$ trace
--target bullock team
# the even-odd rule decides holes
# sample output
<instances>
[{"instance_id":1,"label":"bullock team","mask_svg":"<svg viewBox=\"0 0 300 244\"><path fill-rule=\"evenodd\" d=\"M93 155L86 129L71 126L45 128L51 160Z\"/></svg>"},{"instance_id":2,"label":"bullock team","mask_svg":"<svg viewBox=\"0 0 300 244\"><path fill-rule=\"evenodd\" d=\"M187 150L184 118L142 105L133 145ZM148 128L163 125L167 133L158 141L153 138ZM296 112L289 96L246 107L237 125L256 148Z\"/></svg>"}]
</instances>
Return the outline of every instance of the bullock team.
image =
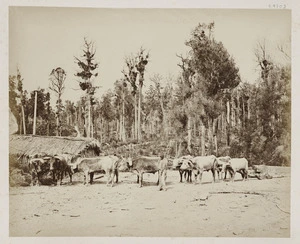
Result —
<instances>
[{"instance_id":1,"label":"bullock team","mask_svg":"<svg viewBox=\"0 0 300 244\"><path fill-rule=\"evenodd\" d=\"M192 173L195 177L195 181L196 183L199 175L199 180L201 184L202 179L202 175L204 171L212 171L213 181L214 183L215 181L216 172L218 175L218 179L226 179L227 173L230 173L232 182L233 181L237 172L241 174L243 179L244 180L248 179L248 161L244 158L230 158L229 156L221 157L217 157L213 155L207 156L200 156L194 157L187 155L173 160L173 169L178 169L180 174L180 182L182 182L182 176L184 175L186 180L191 183L192 179Z\"/></svg>"},{"instance_id":2,"label":"bullock team","mask_svg":"<svg viewBox=\"0 0 300 244\"><path fill-rule=\"evenodd\" d=\"M159 190L166 190L166 181L168 165L168 160L165 156L155 157L139 156L135 158L128 157L124 158L119 155L115 155L92 157L83 157L79 155L62 154L60 155L39 157L38 154L29 158L29 168L32 178L32 185L40 185L42 175L46 172L52 174L52 180L54 184L61 185L64 176L68 175L71 183L73 174L78 172L84 175L84 184L93 183L94 173L102 173L106 174L107 180L107 184L113 186L114 182L118 183L118 179L119 171L129 171L137 175L137 182L141 188L143 184L143 173L154 173L158 172L158 178L157 185L159 185ZM200 184L202 180L202 175L204 171L211 171L215 183L216 173L218 174L218 179L225 179L228 172L233 182L237 172L241 174L245 181L248 177L248 161L244 158L230 158L229 156L216 158L214 155L206 156L201 156L193 157L189 155L177 158L172 161L172 168L179 170L180 178L181 183L184 177L187 182L192 182L193 174L195 182L199 180Z\"/></svg>"}]
</instances>

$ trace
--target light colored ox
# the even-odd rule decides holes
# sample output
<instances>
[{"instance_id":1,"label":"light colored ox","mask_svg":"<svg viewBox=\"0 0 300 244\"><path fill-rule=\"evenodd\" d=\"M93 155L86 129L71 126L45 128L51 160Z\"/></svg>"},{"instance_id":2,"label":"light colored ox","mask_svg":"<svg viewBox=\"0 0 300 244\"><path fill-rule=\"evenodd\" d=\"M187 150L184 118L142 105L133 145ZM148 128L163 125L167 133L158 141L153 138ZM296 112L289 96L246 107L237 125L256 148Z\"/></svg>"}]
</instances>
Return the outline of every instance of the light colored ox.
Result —
<instances>
[{"instance_id":1,"label":"light colored ox","mask_svg":"<svg viewBox=\"0 0 300 244\"><path fill-rule=\"evenodd\" d=\"M246 158L231 158L228 163L224 163L222 169L222 174L227 170L231 171L232 175L231 180L234 181L235 176L236 172L239 172L242 176L243 180L247 180L248 178L248 162Z\"/></svg>"},{"instance_id":2,"label":"light colored ox","mask_svg":"<svg viewBox=\"0 0 300 244\"><path fill-rule=\"evenodd\" d=\"M195 182L197 182L197 177L199 173L199 181L201 184L202 180L202 176L204 171L208 171L211 170L213 177L213 182L215 182L215 173L217 170L217 160L215 156L213 155L209 155L211 156L202 156L194 157L193 159L189 160L187 159L183 160L183 162L180 168L180 169L185 170L193 170L193 172L195 176Z\"/></svg>"},{"instance_id":3,"label":"light colored ox","mask_svg":"<svg viewBox=\"0 0 300 244\"><path fill-rule=\"evenodd\" d=\"M222 169L224 164L228 164L231 159L229 156L226 156L222 157L218 157L217 160L217 167L218 177L220 181L220 178L225 180L227 175L228 169L226 171L226 167L225 170L225 175L223 178ZM221 178L220 176L221 174Z\"/></svg>"},{"instance_id":4,"label":"light colored ox","mask_svg":"<svg viewBox=\"0 0 300 244\"><path fill-rule=\"evenodd\" d=\"M111 186L115 185L114 184L114 177L117 173L118 169L120 165L125 163L125 160L121 157L119 157L115 155L112 155L108 156L102 156L91 158L81 158L79 155L78 157L73 159L72 166L74 172L83 172L84 174L84 184L88 184L88 176L90 175L92 181L92 177L95 172L102 172L104 171L107 177L107 185L108 187L110 180L111 182Z\"/></svg>"}]
</instances>

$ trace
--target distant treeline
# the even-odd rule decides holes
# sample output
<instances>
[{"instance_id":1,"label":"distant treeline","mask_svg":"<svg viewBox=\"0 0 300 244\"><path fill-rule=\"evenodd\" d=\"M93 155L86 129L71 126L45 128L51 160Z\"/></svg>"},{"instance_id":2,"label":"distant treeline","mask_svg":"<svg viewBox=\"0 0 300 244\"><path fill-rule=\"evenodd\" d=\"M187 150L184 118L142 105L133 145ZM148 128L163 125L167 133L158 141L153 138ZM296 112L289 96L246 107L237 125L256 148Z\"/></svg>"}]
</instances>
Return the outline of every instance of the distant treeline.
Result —
<instances>
[{"instance_id":1,"label":"distant treeline","mask_svg":"<svg viewBox=\"0 0 300 244\"><path fill-rule=\"evenodd\" d=\"M280 65L270 58L264 45L259 44L257 49L253 51L257 59L257 64L260 70L260 77L250 83L242 81L235 61L220 41L215 40L213 33L214 23L200 24L193 31L189 40L185 44L191 49L186 56L177 55L178 63L182 71L180 76L163 77L159 74L144 78L144 73L151 55L141 48L136 55L130 55L125 58L125 67L122 77L114 83L114 89L108 91L100 98L94 97L98 76L97 70L98 65L94 59L95 50L94 43L85 40L82 59L74 58L82 72L74 74L81 79L78 86L87 93L78 102L62 101L61 97L64 90L64 81L66 74L62 68L53 69L50 76L52 90L58 94L55 109L50 106L50 94L43 89L37 89L37 124L36 135L84 136L93 137L99 140L102 144L117 145L132 143L136 144L151 141L165 142L164 152L159 152L159 148L152 149L159 154L166 153L172 156L179 156L183 154L203 155L207 154L226 155L233 157L246 157L251 164L290 165L291 115L290 105L291 101L291 73L290 58L283 49L273 50L275 52L281 52L287 59L286 65ZM31 134L33 129L34 97L36 92L23 90L23 79L19 70L16 75L9 76L9 105L18 122L20 134ZM146 90L142 91L144 79L149 79L152 85ZM56 84L62 88L55 90Z\"/></svg>"}]
</instances>

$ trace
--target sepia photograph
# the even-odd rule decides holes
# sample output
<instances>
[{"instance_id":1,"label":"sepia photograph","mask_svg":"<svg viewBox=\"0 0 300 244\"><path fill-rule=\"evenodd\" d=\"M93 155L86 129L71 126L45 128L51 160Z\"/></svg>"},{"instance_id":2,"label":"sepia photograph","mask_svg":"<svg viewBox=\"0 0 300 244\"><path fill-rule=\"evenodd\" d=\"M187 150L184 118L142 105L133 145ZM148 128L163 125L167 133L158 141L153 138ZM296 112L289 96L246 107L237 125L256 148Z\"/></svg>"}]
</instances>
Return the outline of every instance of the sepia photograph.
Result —
<instances>
[{"instance_id":1,"label":"sepia photograph","mask_svg":"<svg viewBox=\"0 0 300 244\"><path fill-rule=\"evenodd\" d=\"M8 83L9 127L8 144L9 237L113 237L256 238L291 238L291 117L292 11L282 6L276 9L164 8L128 8L8 6Z\"/></svg>"}]
</instances>

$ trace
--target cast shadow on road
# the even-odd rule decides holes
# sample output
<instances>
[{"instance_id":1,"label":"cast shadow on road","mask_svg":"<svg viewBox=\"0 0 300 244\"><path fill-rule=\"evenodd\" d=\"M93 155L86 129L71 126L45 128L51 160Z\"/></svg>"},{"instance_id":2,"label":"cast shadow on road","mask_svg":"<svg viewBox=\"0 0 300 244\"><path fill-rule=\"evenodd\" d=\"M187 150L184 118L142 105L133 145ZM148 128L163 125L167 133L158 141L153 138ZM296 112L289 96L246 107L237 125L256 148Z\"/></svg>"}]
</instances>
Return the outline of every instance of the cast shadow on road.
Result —
<instances>
[{"instance_id":1,"label":"cast shadow on road","mask_svg":"<svg viewBox=\"0 0 300 244\"><path fill-rule=\"evenodd\" d=\"M204 185L213 184L213 182L211 181L201 182L185 182L187 181L179 182L167 181L166 183L171 189L175 185L179 184L190 185ZM139 186L135 179L128 179L128 177L124 177L126 178L121 179L120 178L118 183L114 183L115 187L117 185L127 185L127 184L131 185L135 185ZM69 179L65 179L68 181L63 181L61 186L69 186L84 185L82 180L77 179L72 181L72 183L67 180ZM97 179L94 179L92 185L106 185L106 177L104 176L96 177L95 178ZM231 179L229 179L223 180L216 180L215 184L220 184L237 182L241 182L244 180L242 179L236 179L233 181L229 180ZM143 180L143 186L157 186L157 181L151 181ZM46 185L53 186L57 186L54 184L44 184ZM256 179L249 179L252 180L258 180ZM87 185L91 185L90 183Z\"/></svg>"}]
</instances>

